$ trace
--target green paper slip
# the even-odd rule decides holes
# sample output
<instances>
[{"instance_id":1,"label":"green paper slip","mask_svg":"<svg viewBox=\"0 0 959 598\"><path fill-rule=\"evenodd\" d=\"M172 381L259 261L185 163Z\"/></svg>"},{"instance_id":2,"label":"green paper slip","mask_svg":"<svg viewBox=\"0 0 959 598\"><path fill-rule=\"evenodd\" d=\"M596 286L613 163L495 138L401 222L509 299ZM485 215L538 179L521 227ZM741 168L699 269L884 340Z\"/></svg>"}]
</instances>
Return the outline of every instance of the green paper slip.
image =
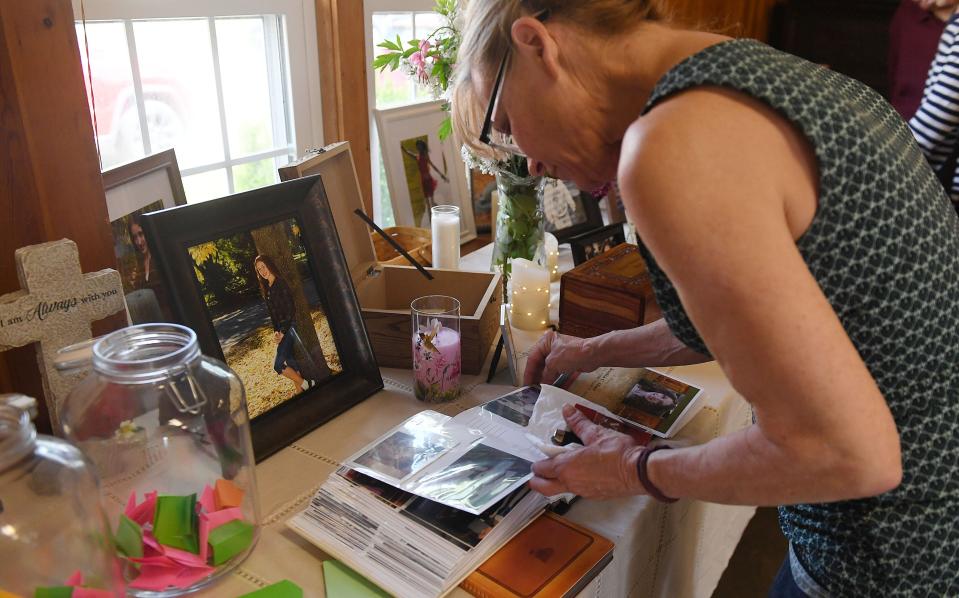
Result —
<instances>
[{"instance_id":1,"label":"green paper slip","mask_svg":"<svg viewBox=\"0 0 959 598\"><path fill-rule=\"evenodd\" d=\"M157 541L162 545L187 551L194 554L199 554L198 522L196 511L196 493L188 496L157 496L153 533Z\"/></svg>"},{"instance_id":2,"label":"green paper slip","mask_svg":"<svg viewBox=\"0 0 959 598\"><path fill-rule=\"evenodd\" d=\"M130 558L139 558L143 557L143 551L142 530L140 526L125 515L121 514L120 519L114 541L117 548L122 554Z\"/></svg>"},{"instance_id":3,"label":"green paper slip","mask_svg":"<svg viewBox=\"0 0 959 598\"><path fill-rule=\"evenodd\" d=\"M330 598L389 598L390 595L339 561L327 560L322 563L324 577L326 596Z\"/></svg>"},{"instance_id":4,"label":"green paper slip","mask_svg":"<svg viewBox=\"0 0 959 598\"><path fill-rule=\"evenodd\" d=\"M208 541L213 553L213 566L218 566L244 551L251 544L253 537L253 526L245 521L237 519L222 525L210 531Z\"/></svg>"},{"instance_id":5,"label":"green paper slip","mask_svg":"<svg viewBox=\"0 0 959 598\"><path fill-rule=\"evenodd\" d=\"M299 586L288 580L283 580L253 592L242 595L238 598L303 598L303 591ZM329 595L328 598L334 598Z\"/></svg>"},{"instance_id":6,"label":"green paper slip","mask_svg":"<svg viewBox=\"0 0 959 598\"><path fill-rule=\"evenodd\" d=\"M74 588L71 586L55 586L53 587L38 587L35 591L34 598L71 598Z\"/></svg>"}]
</instances>

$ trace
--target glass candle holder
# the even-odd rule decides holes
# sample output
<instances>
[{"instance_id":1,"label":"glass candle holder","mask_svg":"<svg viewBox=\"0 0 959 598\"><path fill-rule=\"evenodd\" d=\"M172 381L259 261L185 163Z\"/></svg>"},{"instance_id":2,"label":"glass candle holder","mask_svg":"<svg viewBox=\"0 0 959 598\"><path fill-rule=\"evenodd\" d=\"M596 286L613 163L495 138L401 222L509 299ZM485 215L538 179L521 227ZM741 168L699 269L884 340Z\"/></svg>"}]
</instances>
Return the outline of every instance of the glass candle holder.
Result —
<instances>
[{"instance_id":1,"label":"glass candle holder","mask_svg":"<svg viewBox=\"0 0 959 598\"><path fill-rule=\"evenodd\" d=\"M455 400L460 394L461 354L460 313L460 302L452 297L433 295L415 299L411 305L413 362L415 397L424 402L437 403Z\"/></svg>"},{"instance_id":2,"label":"glass candle holder","mask_svg":"<svg viewBox=\"0 0 959 598\"><path fill-rule=\"evenodd\" d=\"M440 205L432 207L431 212L432 247L432 267L442 269L458 269L460 258L460 208L452 205Z\"/></svg>"},{"instance_id":3,"label":"glass candle holder","mask_svg":"<svg viewBox=\"0 0 959 598\"><path fill-rule=\"evenodd\" d=\"M547 328L549 324L550 294L549 274L546 269L528 260L521 258L513 259L512 275L510 282L511 291L510 296L510 318L512 325L525 330L541 330Z\"/></svg>"}]
</instances>

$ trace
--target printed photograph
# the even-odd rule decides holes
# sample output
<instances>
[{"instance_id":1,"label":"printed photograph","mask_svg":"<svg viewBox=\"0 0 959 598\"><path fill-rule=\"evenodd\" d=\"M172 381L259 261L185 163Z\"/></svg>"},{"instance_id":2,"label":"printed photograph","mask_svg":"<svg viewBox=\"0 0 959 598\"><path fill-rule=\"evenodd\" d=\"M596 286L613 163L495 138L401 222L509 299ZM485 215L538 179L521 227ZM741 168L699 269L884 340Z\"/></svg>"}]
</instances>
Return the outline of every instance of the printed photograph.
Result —
<instances>
[{"instance_id":1,"label":"printed photograph","mask_svg":"<svg viewBox=\"0 0 959 598\"><path fill-rule=\"evenodd\" d=\"M134 324L153 322L174 322L173 315L165 285L160 274L158 261L151 253L143 228L141 220L142 214L164 209L163 201L159 199L144 207L127 214L111 222L115 253L126 299Z\"/></svg>"},{"instance_id":2,"label":"printed photograph","mask_svg":"<svg viewBox=\"0 0 959 598\"><path fill-rule=\"evenodd\" d=\"M450 541L466 550L478 545L493 528L509 514L512 510L530 491L527 487L520 487L478 516L417 496L401 511L404 515L426 527L431 528Z\"/></svg>"},{"instance_id":3,"label":"printed photograph","mask_svg":"<svg viewBox=\"0 0 959 598\"><path fill-rule=\"evenodd\" d=\"M471 170L469 175L473 209L477 232L490 232L494 224L492 220L493 216L493 193L497 190L495 176L483 173L478 170Z\"/></svg>"},{"instance_id":4,"label":"printed photograph","mask_svg":"<svg viewBox=\"0 0 959 598\"><path fill-rule=\"evenodd\" d=\"M643 374L628 391L617 408L610 410L616 414L664 434L693 398L699 393L700 389L691 386L680 381L646 369Z\"/></svg>"},{"instance_id":5,"label":"printed photograph","mask_svg":"<svg viewBox=\"0 0 959 598\"><path fill-rule=\"evenodd\" d=\"M535 404L540 394L540 388L536 386L531 386L513 392L483 405L483 409L524 427L528 425L534 409Z\"/></svg>"},{"instance_id":6,"label":"printed photograph","mask_svg":"<svg viewBox=\"0 0 959 598\"><path fill-rule=\"evenodd\" d=\"M337 473L357 486L361 486L380 499L395 508L401 507L409 502L415 496L410 493L352 469L343 467Z\"/></svg>"},{"instance_id":7,"label":"printed photograph","mask_svg":"<svg viewBox=\"0 0 959 598\"><path fill-rule=\"evenodd\" d=\"M315 388L343 371L338 350L301 237L301 228L296 220L290 219L194 246L189 248L195 278L227 363L238 375L245 385L250 418L254 419L296 396Z\"/></svg>"},{"instance_id":8,"label":"printed photograph","mask_svg":"<svg viewBox=\"0 0 959 598\"><path fill-rule=\"evenodd\" d=\"M547 179L544 188L544 198L543 202L546 231L551 232L568 228L585 223L588 217L579 190L573 183L554 179Z\"/></svg>"},{"instance_id":9,"label":"printed photograph","mask_svg":"<svg viewBox=\"0 0 959 598\"><path fill-rule=\"evenodd\" d=\"M435 434L427 433L412 435L402 431L397 431L377 444L355 460L355 464L396 480L400 480L421 469L439 456L453 445L452 441Z\"/></svg>"},{"instance_id":10,"label":"printed photograph","mask_svg":"<svg viewBox=\"0 0 959 598\"><path fill-rule=\"evenodd\" d=\"M414 222L419 227L430 228L431 208L437 205L454 204L450 182L448 165L442 151L431 152L428 136L424 135L405 140L400 143L403 159L406 183L408 188Z\"/></svg>"},{"instance_id":11,"label":"printed photograph","mask_svg":"<svg viewBox=\"0 0 959 598\"><path fill-rule=\"evenodd\" d=\"M530 475L532 463L526 460L484 444L477 444L454 462L442 470L423 477L417 484L415 493L457 508L478 512L500 498L508 491Z\"/></svg>"},{"instance_id":12,"label":"printed photograph","mask_svg":"<svg viewBox=\"0 0 959 598\"><path fill-rule=\"evenodd\" d=\"M619 245L626 242L625 232L621 222L573 237L569 241L574 262L577 265L602 254Z\"/></svg>"}]
</instances>

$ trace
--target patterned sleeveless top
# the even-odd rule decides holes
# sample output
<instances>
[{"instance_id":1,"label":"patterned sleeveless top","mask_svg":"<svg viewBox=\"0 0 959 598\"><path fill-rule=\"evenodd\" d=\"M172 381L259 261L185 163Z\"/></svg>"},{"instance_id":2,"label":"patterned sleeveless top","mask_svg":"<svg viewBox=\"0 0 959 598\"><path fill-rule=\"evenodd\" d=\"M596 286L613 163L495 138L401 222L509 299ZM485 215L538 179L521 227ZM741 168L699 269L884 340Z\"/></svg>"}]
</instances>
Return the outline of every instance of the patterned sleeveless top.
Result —
<instances>
[{"instance_id":1,"label":"patterned sleeveless top","mask_svg":"<svg viewBox=\"0 0 959 598\"><path fill-rule=\"evenodd\" d=\"M904 122L880 96L859 82L752 40L732 40L707 48L675 66L658 82L643 114L676 93L697 86L720 86L736 90L769 104L806 136L814 151L819 167L819 205L811 226L796 243L805 261L885 396L900 432L904 472L903 483L893 491L870 499L780 507L780 524L803 568L829 596L959 596L959 220ZM639 244L650 271L656 296L672 332L687 346L707 354L709 350L686 315L677 293L647 248Z\"/></svg>"}]
</instances>

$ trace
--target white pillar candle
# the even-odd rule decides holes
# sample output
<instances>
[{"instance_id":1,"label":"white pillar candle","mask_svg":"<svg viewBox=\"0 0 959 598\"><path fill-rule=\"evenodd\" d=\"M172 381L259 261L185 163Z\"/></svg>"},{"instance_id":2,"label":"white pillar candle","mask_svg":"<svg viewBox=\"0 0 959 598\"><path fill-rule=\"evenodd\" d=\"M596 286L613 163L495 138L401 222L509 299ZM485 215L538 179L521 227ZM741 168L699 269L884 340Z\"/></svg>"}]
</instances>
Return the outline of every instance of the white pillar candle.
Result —
<instances>
[{"instance_id":1,"label":"white pillar candle","mask_svg":"<svg viewBox=\"0 0 959 598\"><path fill-rule=\"evenodd\" d=\"M460 208L456 206L443 205L433 207L431 213L432 247L432 264L433 268L450 269L458 269L460 257Z\"/></svg>"},{"instance_id":2,"label":"white pillar candle","mask_svg":"<svg viewBox=\"0 0 959 598\"><path fill-rule=\"evenodd\" d=\"M559 272L558 257L559 259L558 240L552 233L545 233L545 238L544 240L546 256L546 263L547 269L550 275L550 280L554 281L558 280L560 276Z\"/></svg>"},{"instance_id":3,"label":"white pillar candle","mask_svg":"<svg viewBox=\"0 0 959 598\"><path fill-rule=\"evenodd\" d=\"M546 269L528 260L521 258L516 258L511 261L512 274L509 281L512 287L510 317L512 325L525 330L541 330L546 328L549 323L550 294L549 275Z\"/></svg>"}]
</instances>

